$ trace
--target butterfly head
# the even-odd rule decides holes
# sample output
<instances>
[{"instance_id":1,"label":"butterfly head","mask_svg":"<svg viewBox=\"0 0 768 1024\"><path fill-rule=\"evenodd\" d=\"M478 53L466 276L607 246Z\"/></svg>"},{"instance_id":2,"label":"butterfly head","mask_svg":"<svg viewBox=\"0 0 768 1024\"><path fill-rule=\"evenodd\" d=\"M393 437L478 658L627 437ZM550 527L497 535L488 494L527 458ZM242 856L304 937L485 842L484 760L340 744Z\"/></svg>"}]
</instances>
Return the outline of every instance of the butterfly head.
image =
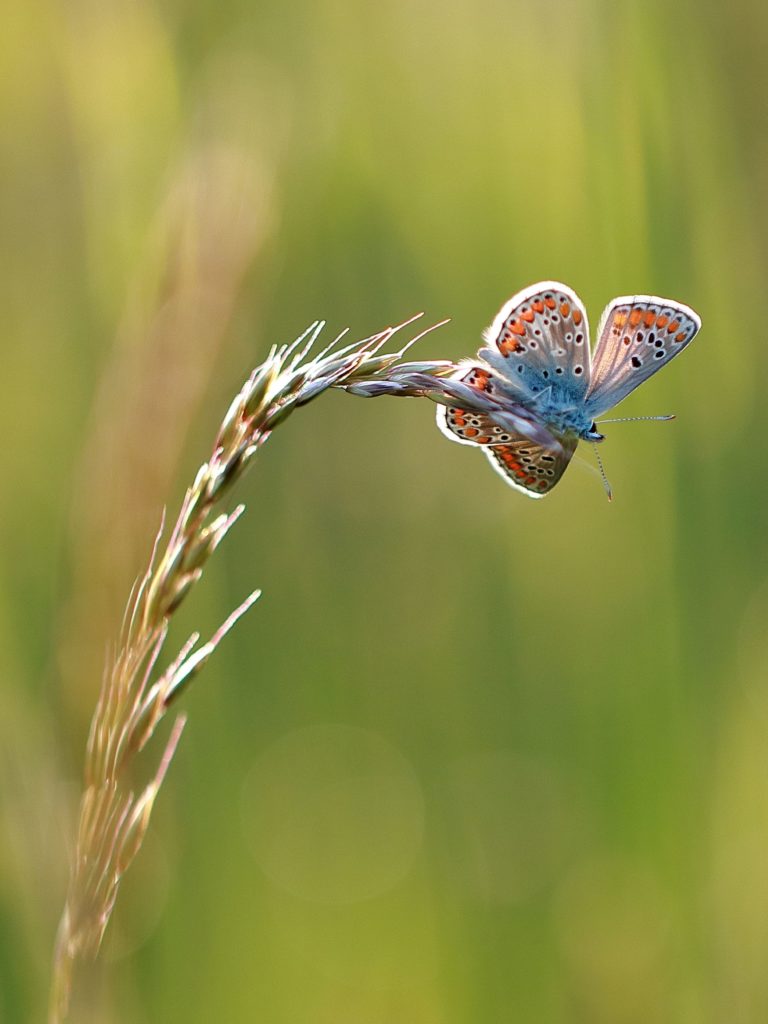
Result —
<instances>
[{"instance_id":1,"label":"butterfly head","mask_svg":"<svg viewBox=\"0 0 768 1024\"><path fill-rule=\"evenodd\" d=\"M605 435L601 434L597 428L596 422L592 421L589 427L581 435L584 440L595 443L603 441L605 439Z\"/></svg>"}]
</instances>

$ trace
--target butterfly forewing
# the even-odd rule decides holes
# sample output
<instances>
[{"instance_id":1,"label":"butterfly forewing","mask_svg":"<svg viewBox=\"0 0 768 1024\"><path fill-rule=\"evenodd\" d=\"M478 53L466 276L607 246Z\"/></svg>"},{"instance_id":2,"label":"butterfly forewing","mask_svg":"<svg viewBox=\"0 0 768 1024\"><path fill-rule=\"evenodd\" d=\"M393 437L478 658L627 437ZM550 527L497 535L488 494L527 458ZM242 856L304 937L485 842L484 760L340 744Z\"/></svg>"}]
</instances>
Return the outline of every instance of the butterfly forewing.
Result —
<instances>
[{"instance_id":1,"label":"butterfly forewing","mask_svg":"<svg viewBox=\"0 0 768 1024\"><path fill-rule=\"evenodd\" d=\"M586 396L586 403L591 415L597 416L616 405L690 344L701 326L700 318L691 308L676 302L652 296L618 297L604 311L599 328L597 345L593 356L591 384Z\"/></svg>"},{"instance_id":2,"label":"butterfly forewing","mask_svg":"<svg viewBox=\"0 0 768 1024\"><path fill-rule=\"evenodd\" d=\"M504 443L510 440L515 435L494 422L491 417L484 413L473 410L438 407L438 425L442 432L451 439L460 443L484 446Z\"/></svg>"},{"instance_id":3,"label":"butterfly forewing","mask_svg":"<svg viewBox=\"0 0 768 1024\"><path fill-rule=\"evenodd\" d=\"M440 405L437 409L437 422L441 431L452 440L462 443L482 446L507 442L515 436L511 431L500 426L488 415L476 409L448 407ZM501 394L497 378L485 367L473 366L464 374L459 377L462 382L488 395L495 396Z\"/></svg>"},{"instance_id":4,"label":"butterfly forewing","mask_svg":"<svg viewBox=\"0 0 768 1024\"><path fill-rule=\"evenodd\" d=\"M574 435L562 435L557 438L562 449L558 452L538 445L523 437L515 437L510 443L486 448L486 454L493 467L510 485L532 497L543 497L555 486L565 471L578 443L578 438Z\"/></svg>"},{"instance_id":5,"label":"butterfly forewing","mask_svg":"<svg viewBox=\"0 0 768 1024\"><path fill-rule=\"evenodd\" d=\"M586 312L580 300L570 288L558 282L543 282L519 292L504 305L485 335L487 346L479 351L479 356L504 375L509 382L530 399L555 386L578 402L586 393L590 378L589 332Z\"/></svg>"}]
</instances>

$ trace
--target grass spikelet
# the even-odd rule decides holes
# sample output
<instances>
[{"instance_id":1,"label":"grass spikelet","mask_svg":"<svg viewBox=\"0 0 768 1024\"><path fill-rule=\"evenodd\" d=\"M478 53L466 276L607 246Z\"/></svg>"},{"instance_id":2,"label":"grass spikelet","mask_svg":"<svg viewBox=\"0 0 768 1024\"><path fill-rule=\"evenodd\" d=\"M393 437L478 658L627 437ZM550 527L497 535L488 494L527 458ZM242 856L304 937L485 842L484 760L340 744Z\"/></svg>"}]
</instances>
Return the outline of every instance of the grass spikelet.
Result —
<instances>
[{"instance_id":1,"label":"grass spikelet","mask_svg":"<svg viewBox=\"0 0 768 1024\"><path fill-rule=\"evenodd\" d=\"M49 1019L54 1024L67 1016L75 968L79 962L97 955L117 897L120 881L141 847L156 798L178 744L184 725L184 716L177 717L151 782L137 794L130 787L130 768L171 706L205 665L222 639L258 597L258 590L251 593L202 647L194 633L162 672L157 669L165 644L171 617L202 576L208 560L245 509L240 504L231 512L215 512L278 423L329 388L379 382L385 393L419 395L436 386L452 364L420 363L418 380L404 373L389 382L400 355L382 356L377 353L411 320L359 342L339 348L340 338L314 358L310 353L324 325L317 321L292 345L273 349L263 364L255 369L229 407L216 436L210 457L200 468L165 543L163 526L157 534L147 569L131 593L118 643L108 666L88 736L78 828L66 902L56 940Z\"/></svg>"}]
</instances>

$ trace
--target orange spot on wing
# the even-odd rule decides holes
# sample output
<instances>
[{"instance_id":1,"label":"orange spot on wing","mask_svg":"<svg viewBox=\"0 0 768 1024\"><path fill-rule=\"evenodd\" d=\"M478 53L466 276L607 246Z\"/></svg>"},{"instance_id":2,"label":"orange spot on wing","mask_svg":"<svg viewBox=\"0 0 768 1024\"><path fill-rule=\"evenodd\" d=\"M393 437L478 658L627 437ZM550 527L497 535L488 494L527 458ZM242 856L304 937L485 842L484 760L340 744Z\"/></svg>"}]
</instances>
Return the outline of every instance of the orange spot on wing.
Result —
<instances>
[{"instance_id":1,"label":"orange spot on wing","mask_svg":"<svg viewBox=\"0 0 768 1024\"><path fill-rule=\"evenodd\" d=\"M667 330L670 335L679 329L680 324L679 320L674 320L669 326Z\"/></svg>"},{"instance_id":2,"label":"orange spot on wing","mask_svg":"<svg viewBox=\"0 0 768 1024\"><path fill-rule=\"evenodd\" d=\"M678 343L685 341L686 337L686 336L685 332L679 332L675 337L675 342Z\"/></svg>"},{"instance_id":3,"label":"orange spot on wing","mask_svg":"<svg viewBox=\"0 0 768 1024\"><path fill-rule=\"evenodd\" d=\"M570 306L567 302L563 302L560 307L560 312L563 317L566 318L570 315Z\"/></svg>"},{"instance_id":4,"label":"orange spot on wing","mask_svg":"<svg viewBox=\"0 0 768 1024\"><path fill-rule=\"evenodd\" d=\"M668 322L668 317L664 315L659 315L657 318L657 326L662 329Z\"/></svg>"},{"instance_id":5,"label":"orange spot on wing","mask_svg":"<svg viewBox=\"0 0 768 1024\"><path fill-rule=\"evenodd\" d=\"M506 355L520 350L522 347L516 339L507 339L501 343L499 347L502 353Z\"/></svg>"},{"instance_id":6,"label":"orange spot on wing","mask_svg":"<svg viewBox=\"0 0 768 1024\"><path fill-rule=\"evenodd\" d=\"M537 300L532 303L533 310L538 313L542 313L544 309L543 301Z\"/></svg>"},{"instance_id":7,"label":"orange spot on wing","mask_svg":"<svg viewBox=\"0 0 768 1024\"><path fill-rule=\"evenodd\" d=\"M510 330L515 334L519 336L525 334L525 326L519 318L511 325Z\"/></svg>"},{"instance_id":8,"label":"orange spot on wing","mask_svg":"<svg viewBox=\"0 0 768 1024\"><path fill-rule=\"evenodd\" d=\"M580 310L574 308L573 313L573 319L574 323L578 326L581 322L583 318Z\"/></svg>"},{"instance_id":9,"label":"orange spot on wing","mask_svg":"<svg viewBox=\"0 0 768 1024\"><path fill-rule=\"evenodd\" d=\"M640 309L633 309L629 317L630 324L634 327L638 326L642 318L643 314Z\"/></svg>"},{"instance_id":10,"label":"orange spot on wing","mask_svg":"<svg viewBox=\"0 0 768 1024\"><path fill-rule=\"evenodd\" d=\"M473 438L477 436L479 432L477 429L470 427L465 430L465 436Z\"/></svg>"},{"instance_id":11,"label":"orange spot on wing","mask_svg":"<svg viewBox=\"0 0 768 1024\"><path fill-rule=\"evenodd\" d=\"M521 479L525 477L526 475L526 471L521 468L515 471L515 475L519 478Z\"/></svg>"},{"instance_id":12,"label":"orange spot on wing","mask_svg":"<svg viewBox=\"0 0 768 1024\"><path fill-rule=\"evenodd\" d=\"M526 478L525 483L531 485L529 484L534 484L536 481L536 477L531 475Z\"/></svg>"},{"instance_id":13,"label":"orange spot on wing","mask_svg":"<svg viewBox=\"0 0 768 1024\"><path fill-rule=\"evenodd\" d=\"M623 328L627 321L628 315L624 312L616 312L614 316L614 320L617 327Z\"/></svg>"},{"instance_id":14,"label":"orange spot on wing","mask_svg":"<svg viewBox=\"0 0 768 1024\"><path fill-rule=\"evenodd\" d=\"M653 326L656 320L656 315L651 309L646 314L644 319L645 325L649 328Z\"/></svg>"},{"instance_id":15,"label":"orange spot on wing","mask_svg":"<svg viewBox=\"0 0 768 1024\"><path fill-rule=\"evenodd\" d=\"M507 469L511 471L516 471L521 468L520 463L515 459L512 451L507 447L497 447L496 451L503 461Z\"/></svg>"},{"instance_id":16,"label":"orange spot on wing","mask_svg":"<svg viewBox=\"0 0 768 1024\"><path fill-rule=\"evenodd\" d=\"M544 301L547 308L551 310L555 309L556 304L555 300L551 298L544 299Z\"/></svg>"},{"instance_id":17,"label":"orange spot on wing","mask_svg":"<svg viewBox=\"0 0 768 1024\"><path fill-rule=\"evenodd\" d=\"M534 319L535 315L533 310L529 309L521 312L521 318L530 324Z\"/></svg>"},{"instance_id":18,"label":"orange spot on wing","mask_svg":"<svg viewBox=\"0 0 768 1024\"><path fill-rule=\"evenodd\" d=\"M482 436L478 438L477 437L477 442L483 444L487 444L491 442L492 438L489 436Z\"/></svg>"}]
</instances>

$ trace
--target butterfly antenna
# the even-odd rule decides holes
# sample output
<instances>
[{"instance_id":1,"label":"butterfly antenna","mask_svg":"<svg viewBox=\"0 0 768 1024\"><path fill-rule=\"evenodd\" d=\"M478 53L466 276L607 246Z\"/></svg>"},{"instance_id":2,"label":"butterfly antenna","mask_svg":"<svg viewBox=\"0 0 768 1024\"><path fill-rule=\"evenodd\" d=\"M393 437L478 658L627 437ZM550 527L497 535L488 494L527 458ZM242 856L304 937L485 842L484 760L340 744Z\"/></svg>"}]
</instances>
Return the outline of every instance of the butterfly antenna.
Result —
<instances>
[{"instance_id":1,"label":"butterfly antenna","mask_svg":"<svg viewBox=\"0 0 768 1024\"><path fill-rule=\"evenodd\" d=\"M593 443L593 447L596 457L600 473L607 496L609 501L612 501L612 490L604 469L603 463L599 453L599 450L596 443Z\"/></svg>"},{"instance_id":2,"label":"butterfly antenna","mask_svg":"<svg viewBox=\"0 0 768 1024\"><path fill-rule=\"evenodd\" d=\"M607 419L597 421L597 425L636 421L669 421L676 418L675 414L664 414L662 415L649 415Z\"/></svg>"}]
</instances>

